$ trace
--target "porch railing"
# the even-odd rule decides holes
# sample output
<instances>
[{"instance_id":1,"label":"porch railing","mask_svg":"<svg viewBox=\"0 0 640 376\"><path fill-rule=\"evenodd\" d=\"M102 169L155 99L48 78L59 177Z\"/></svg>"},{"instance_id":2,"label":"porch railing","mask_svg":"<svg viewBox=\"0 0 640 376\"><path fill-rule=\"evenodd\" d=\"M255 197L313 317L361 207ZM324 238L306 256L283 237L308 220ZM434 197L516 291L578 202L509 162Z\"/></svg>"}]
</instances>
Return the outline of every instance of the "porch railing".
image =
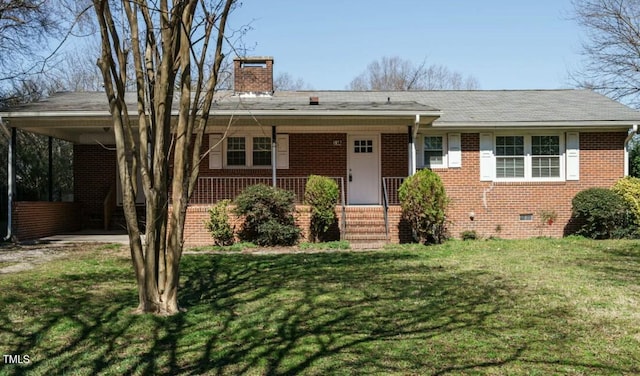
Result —
<instances>
[{"instance_id":1,"label":"porch railing","mask_svg":"<svg viewBox=\"0 0 640 376\"><path fill-rule=\"evenodd\" d=\"M406 177L383 177L383 187L386 203L386 204L390 206L395 205L399 205L400 203L398 196L398 190Z\"/></svg>"},{"instance_id":2,"label":"porch railing","mask_svg":"<svg viewBox=\"0 0 640 376\"><path fill-rule=\"evenodd\" d=\"M213 204L221 200L227 199L232 200L245 190L247 187L258 184L263 184L271 186L273 181L271 177L199 177L193 194L190 200L190 204ZM296 204L302 204L304 200L305 189L308 177L278 177L276 180L276 187L293 192L295 196L295 200ZM340 190L340 197L337 205L344 205L345 200L344 195L344 183L342 177L330 177L337 183Z\"/></svg>"},{"instance_id":3,"label":"porch railing","mask_svg":"<svg viewBox=\"0 0 640 376\"><path fill-rule=\"evenodd\" d=\"M398 190L405 178L403 177L385 177L382 179L383 195L382 193L383 201L383 207L385 227L385 231L387 239L389 239L389 223L388 212L389 206L394 205L399 205Z\"/></svg>"}]
</instances>

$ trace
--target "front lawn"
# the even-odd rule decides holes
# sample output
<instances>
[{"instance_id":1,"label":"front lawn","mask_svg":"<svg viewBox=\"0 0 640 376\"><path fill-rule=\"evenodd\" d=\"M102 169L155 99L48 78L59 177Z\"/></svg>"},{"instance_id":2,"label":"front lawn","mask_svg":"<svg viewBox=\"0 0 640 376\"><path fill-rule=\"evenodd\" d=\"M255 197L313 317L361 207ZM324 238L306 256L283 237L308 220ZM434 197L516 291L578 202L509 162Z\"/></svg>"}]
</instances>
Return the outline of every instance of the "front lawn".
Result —
<instances>
[{"instance_id":1,"label":"front lawn","mask_svg":"<svg viewBox=\"0 0 640 376\"><path fill-rule=\"evenodd\" d=\"M137 302L132 270L126 250L92 246L19 273L0 274L0 355L28 355L29 361L14 366L0 362L0 374L67 375L182 374L186 375L289 374L329 375L388 374L453 375L457 374L528 375L568 374L573 375L640 374L640 241L596 241L572 238L517 241L453 241L434 247L398 246L381 251L253 255L241 253L184 255L182 266L181 304L188 312L170 318L130 315Z\"/></svg>"}]
</instances>

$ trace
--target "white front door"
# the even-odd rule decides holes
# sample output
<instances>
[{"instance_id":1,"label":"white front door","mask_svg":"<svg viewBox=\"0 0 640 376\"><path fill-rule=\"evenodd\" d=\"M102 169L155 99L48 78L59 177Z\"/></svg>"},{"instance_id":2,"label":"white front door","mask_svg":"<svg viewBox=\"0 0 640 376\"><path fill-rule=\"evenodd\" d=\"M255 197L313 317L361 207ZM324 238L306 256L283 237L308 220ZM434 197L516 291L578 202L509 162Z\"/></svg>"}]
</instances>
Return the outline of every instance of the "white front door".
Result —
<instances>
[{"instance_id":1,"label":"white front door","mask_svg":"<svg viewBox=\"0 0 640 376\"><path fill-rule=\"evenodd\" d=\"M380 198L380 166L379 135L348 135L348 203L352 205L378 205Z\"/></svg>"}]
</instances>

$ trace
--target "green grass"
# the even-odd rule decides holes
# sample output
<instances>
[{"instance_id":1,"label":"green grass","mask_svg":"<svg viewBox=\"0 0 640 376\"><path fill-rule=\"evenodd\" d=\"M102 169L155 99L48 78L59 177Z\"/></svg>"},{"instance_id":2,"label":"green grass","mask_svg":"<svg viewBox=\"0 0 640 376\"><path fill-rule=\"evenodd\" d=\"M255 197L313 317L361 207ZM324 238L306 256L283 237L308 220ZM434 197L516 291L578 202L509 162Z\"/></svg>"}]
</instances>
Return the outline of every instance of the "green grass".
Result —
<instances>
[{"instance_id":1,"label":"green grass","mask_svg":"<svg viewBox=\"0 0 640 376\"><path fill-rule=\"evenodd\" d=\"M257 248L257 245L250 242L238 242L228 246L219 246L215 245L209 246L197 247L188 249L188 251L195 252L239 252L251 249Z\"/></svg>"},{"instance_id":2,"label":"green grass","mask_svg":"<svg viewBox=\"0 0 640 376\"><path fill-rule=\"evenodd\" d=\"M332 241L328 242L314 243L304 242L299 244L299 248L302 250L346 250L350 249L350 243L347 241L341 240L343 241Z\"/></svg>"},{"instance_id":3,"label":"green grass","mask_svg":"<svg viewBox=\"0 0 640 376\"><path fill-rule=\"evenodd\" d=\"M403 374L436 375L482 374L499 375L616 375L640 373L640 241L594 241L569 237L561 240L539 239L524 241L453 241L434 247L396 246L380 251L273 255L223 254L190 254L183 257L181 303L188 311L171 318L129 314L137 302L133 276L126 251L106 248L74 252L72 259L56 260L22 273L0 275L0 353L30 355L30 364L0 366L0 374L66 375L180 374L184 375Z\"/></svg>"}]
</instances>

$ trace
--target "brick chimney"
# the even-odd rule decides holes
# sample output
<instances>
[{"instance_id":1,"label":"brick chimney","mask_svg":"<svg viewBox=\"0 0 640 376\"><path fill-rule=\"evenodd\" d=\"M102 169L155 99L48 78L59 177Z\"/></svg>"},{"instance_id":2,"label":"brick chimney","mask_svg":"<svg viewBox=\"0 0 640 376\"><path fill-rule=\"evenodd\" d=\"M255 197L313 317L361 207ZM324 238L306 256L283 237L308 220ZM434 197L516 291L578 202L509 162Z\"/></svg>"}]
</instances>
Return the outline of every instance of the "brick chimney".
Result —
<instances>
[{"instance_id":1,"label":"brick chimney","mask_svg":"<svg viewBox=\"0 0 640 376\"><path fill-rule=\"evenodd\" d=\"M274 91L273 80L273 57L239 57L234 59L234 92L237 94L271 95Z\"/></svg>"}]
</instances>

